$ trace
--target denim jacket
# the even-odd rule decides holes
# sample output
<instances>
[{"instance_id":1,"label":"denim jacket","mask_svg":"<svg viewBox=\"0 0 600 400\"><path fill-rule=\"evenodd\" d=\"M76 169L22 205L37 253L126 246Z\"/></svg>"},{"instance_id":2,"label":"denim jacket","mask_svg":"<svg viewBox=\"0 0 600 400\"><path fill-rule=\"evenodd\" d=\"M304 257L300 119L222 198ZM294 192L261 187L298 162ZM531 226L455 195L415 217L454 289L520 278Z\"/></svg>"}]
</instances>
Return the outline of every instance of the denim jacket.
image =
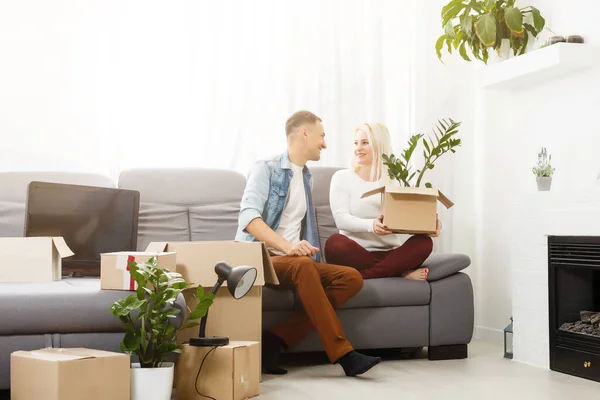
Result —
<instances>
[{"instance_id":1,"label":"denim jacket","mask_svg":"<svg viewBox=\"0 0 600 400\"><path fill-rule=\"evenodd\" d=\"M238 229L235 240L244 241L258 241L255 237L246 231L246 227L256 218L261 218L274 232L278 229L285 204L288 198L289 187L293 174L289 157L287 152L271 159L258 161L253 166L248 176L238 219ZM301 239L307 241L315 247L319 248L319 241L314 204L312 200L312 193L313 179L306 165L303 169L303 178L306 197L307 213L302 223ZM316 262L320 262L320 251L313 258Z\"/></svg>"}]
</instances>

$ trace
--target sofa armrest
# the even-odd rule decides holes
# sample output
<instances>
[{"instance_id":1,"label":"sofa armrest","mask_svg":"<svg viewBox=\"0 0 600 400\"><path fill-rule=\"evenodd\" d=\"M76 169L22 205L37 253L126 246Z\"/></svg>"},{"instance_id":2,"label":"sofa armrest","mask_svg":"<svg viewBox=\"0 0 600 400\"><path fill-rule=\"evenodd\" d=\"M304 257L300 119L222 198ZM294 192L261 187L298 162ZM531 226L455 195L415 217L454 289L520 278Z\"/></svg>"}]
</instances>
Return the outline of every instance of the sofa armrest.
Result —
<instances>
[{"instance_id":1,"label":"sofa armrest","mask_svg":"<svg viewBox=\"0 0 600 400\"><path fill-rule=\"evenodd\" d=\"M428 268L429 270L428 281L436 281L445 278L458 272L468 267L471 263L471 259L467 255L461 254L433 254L423 263L422 268Z\"/></svg>"}]
</instances>

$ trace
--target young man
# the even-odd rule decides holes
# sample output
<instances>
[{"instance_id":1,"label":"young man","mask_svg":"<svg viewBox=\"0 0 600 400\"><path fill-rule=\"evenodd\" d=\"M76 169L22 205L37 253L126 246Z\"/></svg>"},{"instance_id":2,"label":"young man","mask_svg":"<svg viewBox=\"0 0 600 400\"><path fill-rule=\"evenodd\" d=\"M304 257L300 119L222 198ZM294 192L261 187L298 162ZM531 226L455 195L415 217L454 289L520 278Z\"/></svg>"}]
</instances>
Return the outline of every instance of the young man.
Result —
<instances>
[{"instance_id":1,"label":"young man","mask_svg":"<svg viewBox=\"0 0 600 400\"><path fill-rule=\"evenodd\" d=\"M362 288L363 281L359 272L353 268L320 263L320 256L315 211L312 200L312 178L306 164L308 160L319 161L321 150L326 148L324 132L321 119L307 111L299 111L290 117L286 124L287 152L272 159L255 163L249 174L241 205L236 240L257 241L265 242L271 254L273 264L282 288L296 289L304 308L263 334L263 369L265 373L282 374L288 372L278 366L280 352L297 344L315 329L331 362L341 364L347 376L354 376L364 373L381 361L378 357L371 357L355 352L345 336L335 311Z\"/></svg>"}]
</instances>

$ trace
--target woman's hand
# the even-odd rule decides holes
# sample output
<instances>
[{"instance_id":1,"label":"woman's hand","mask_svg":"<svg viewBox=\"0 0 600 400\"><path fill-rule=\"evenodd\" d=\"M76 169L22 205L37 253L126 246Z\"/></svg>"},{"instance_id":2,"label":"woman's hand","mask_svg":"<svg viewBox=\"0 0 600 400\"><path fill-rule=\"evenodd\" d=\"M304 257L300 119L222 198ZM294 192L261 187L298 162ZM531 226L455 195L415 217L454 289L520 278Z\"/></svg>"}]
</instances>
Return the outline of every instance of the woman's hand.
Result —
<instances>
[{"instance_id":1,"label":"woman's hand","mask_svg":"<svg viewBox=\"0 0 600 400\"><path fill-rule=\"evenodd\" d=\"M436 214L436 232L428 235L431 236L429 237L435 238L440 236L440 234L442 227L441 221L439 219Z\"/></svg>"},{"instance_id":2,"label":"woman's hand","mask_svg":"<svg viewBox=\"0 0 600 400\"><path fill-rule=\"evenodd\" d=\"M387 228L383 223L383 215L378 216L380 217L374 219L373 222L373 231L376 235L381 236L392 234L393 232L387 229Z\"/></svg>"}]
</instances>

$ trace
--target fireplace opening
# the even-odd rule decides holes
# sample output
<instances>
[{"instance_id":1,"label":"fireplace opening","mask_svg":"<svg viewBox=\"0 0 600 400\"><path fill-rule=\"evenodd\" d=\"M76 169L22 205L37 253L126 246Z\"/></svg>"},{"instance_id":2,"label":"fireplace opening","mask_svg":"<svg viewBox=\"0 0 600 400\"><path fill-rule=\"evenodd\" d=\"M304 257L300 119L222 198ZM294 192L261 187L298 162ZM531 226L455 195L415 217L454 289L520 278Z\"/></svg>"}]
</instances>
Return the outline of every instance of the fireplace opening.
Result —
<instances>
[{"instance_id":1,"label":"fireplace opening","mask_svg":"<svg viewBox=\"0 0 600 400\"><path fill-rule=\"evenodd\" d=\"M549 275L550 367L553 370L593 380L600 381L600 237L578 236L549 236L548 241Z\"/></svg>"}]
</instances>

